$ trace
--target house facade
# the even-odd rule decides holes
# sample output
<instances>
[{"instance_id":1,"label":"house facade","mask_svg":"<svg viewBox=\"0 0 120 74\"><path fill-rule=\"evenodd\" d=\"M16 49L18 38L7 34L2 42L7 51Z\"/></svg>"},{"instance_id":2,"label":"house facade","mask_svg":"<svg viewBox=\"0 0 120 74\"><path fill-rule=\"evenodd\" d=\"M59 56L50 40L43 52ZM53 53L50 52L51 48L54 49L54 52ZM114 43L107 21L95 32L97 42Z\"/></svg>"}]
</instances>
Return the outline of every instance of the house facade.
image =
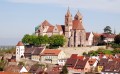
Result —
<instances>
[{"instance_id":1,"label":"house facade","mask_svg":"<svg viewBox=\"0 0 120 74\"><path fill-rule=\"evenodd\" d=\"M90 66L89 61L88 63L89 58L84 58L86 57L79 56L76 54L72 54L70 58L67 59L66 64L67 67L70 73L74 74L75 73L80 74L81 73L90 72L91 67Z\"/></svg>"},{"instance_id":2,"label":"house facade","mask_svg":"<svg viewBox=\"0 0 120 74\"><path fill-rule=\"evenodd\" d=\"M44 53L41 53L41 62L44 62L54 64L62 64L58 62L60 59L65 59L66 57L65 53L61 50L55 49L46 49L42 52Z\"/></svg>"},{"instance_id":3,"label":"house facade","mask_svg":"<svg viewBox=\"0 0 120 74\"><path fill-rule=\"evenodd\" d=\"M93 45L93 41L94 37L93 39L94 36L93 32L87 32L86 35L86 46L92 46Z\"/></svg>"}]
</instances>

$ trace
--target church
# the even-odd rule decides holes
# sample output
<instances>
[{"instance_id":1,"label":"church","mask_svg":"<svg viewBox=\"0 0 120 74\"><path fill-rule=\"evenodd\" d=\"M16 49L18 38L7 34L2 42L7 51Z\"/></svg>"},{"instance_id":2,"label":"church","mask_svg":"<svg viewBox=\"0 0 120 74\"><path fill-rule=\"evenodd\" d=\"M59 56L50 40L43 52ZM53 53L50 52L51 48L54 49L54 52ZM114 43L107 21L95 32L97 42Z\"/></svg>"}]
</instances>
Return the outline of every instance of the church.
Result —
<instances>
[{"instance_id":1,"label":"church","mask_svg":"<svg viewBox=\"0 0 120 74\"><path fill-rule=\"evenodd\" d=\"M46 20L36 27L35 28L35 33L37 36L41 35L45 36L43 35L48 35L49 38L51 35L60 34L58 35L63 35L65 36L67 40L66 45L68 47L73 47L86 46L86 38L87 40L86 34L87 34L84 27L83 26L82 20L83 22L82 17L82 16L80 12L79 13L79 9L78 11L74 17L74 20L71 13L69 9L69 7L66 14L65 13L65 18L64 18L65 20L64 25L58 25L60 24L55 25L55 26L51 24ZM92 43L91 44L92 46Z\"/></svg>"}]
</instances>

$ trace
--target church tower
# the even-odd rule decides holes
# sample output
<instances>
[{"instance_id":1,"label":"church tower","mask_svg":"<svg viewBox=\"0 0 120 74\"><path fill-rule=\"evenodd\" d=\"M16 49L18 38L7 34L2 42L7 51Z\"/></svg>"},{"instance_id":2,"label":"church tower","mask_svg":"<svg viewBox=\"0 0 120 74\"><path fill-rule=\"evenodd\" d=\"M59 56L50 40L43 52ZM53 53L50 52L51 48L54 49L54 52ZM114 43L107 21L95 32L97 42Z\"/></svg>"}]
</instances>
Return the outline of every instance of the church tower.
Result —
<instances>
[{"instance_id":1,"label":"church tower","mask_svg":"<svg viewBox=\"0 0 120 74\"><path fill-rule=\"evenodd\" d=\"M72 24L72 16L70 12L69 7L65 16L65 36L68 38L70 38L71 34Z\"/></svg>"},{"instance_id":2,"label":"church tower","mask_svg":"<svg viewBox=\"0 0 120 74\"><path fill-rule=\"evenodd\" d=\"M25 50L24 45L20 40L16 46L16 61L20 61L20 58L23 57L24 57L24 52Z\"/></svg>"},{"instance_id":3,"label":"church tower","mask_svg":"<svg viewBox=\"0 0 120 74\"><path fill-rule=\"evenodd\" d=\"M79 9L74 18L74 20L79 20L82 24L82 16L80 12L79 13Z\"/></svg>"}]
</instances>

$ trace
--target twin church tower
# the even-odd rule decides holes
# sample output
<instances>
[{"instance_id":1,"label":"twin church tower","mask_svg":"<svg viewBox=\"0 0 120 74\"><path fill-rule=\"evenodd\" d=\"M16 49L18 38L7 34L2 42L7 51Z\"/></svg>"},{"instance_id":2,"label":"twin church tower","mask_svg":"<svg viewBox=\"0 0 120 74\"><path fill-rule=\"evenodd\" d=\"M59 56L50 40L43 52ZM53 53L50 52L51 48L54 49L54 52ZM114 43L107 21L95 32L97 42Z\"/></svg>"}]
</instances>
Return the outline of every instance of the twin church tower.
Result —
<instances>
[{"instance_id":1,"label":"twin church tower","mask_svg":"<svg viewBox=\"0 0 120 74\"><path fill-rule=\"evenodd\" d=\"M48 35L50 37L52 35L58 34L60 35L64 35L66 38L67 39L66 46L71 47L85 46L86 44L86 34L85 30L83 26L82 20L82 16L79 11L78 11L74 17L74 20L72 17L72 13L71 15L70 11L68 7L67 13L65 15L65 24L63 25L58 25L58 24L54 26L52 25L46 20L40 24L40 25L35 28L35 34L38 35Z\"/></svg>"}]
</instances>

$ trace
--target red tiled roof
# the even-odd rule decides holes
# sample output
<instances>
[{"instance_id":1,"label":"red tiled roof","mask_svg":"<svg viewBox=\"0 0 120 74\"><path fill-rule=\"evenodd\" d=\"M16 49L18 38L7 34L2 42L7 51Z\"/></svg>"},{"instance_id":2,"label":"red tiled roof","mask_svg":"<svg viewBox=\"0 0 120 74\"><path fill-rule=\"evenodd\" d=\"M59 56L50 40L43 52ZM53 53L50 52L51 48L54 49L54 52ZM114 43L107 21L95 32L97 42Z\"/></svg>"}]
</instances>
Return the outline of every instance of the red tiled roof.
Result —
<instances>
[{"instance_id":1,"label":"red tiled roof","mask_svg":"<svg viewBox=\"0 0 120 74\"><path fill-rule=\"evenodd\" d=\"M87 32L86 35L86 39L87 41L90 35L90 32Z\"/></svg>"},{"instance_id":2,"label":"red tiled roof","mask_svg":"<svg viewBox=\"0 0 120 74\"><path fill-rule=\"evenodd\" d=\"M103 33L102 35L107 38L113 38L117 35L113 34Z\"/></svg>"},{"instance_id":3,"label":"red tiled roof","mask_svg":"<svg viewBox=\"0 0 120 74\"><path fill-rule=\"evenodd\" d=\"M69 67L74 67L78 59L74 58L68 58L66 62L66 66Z\"/></svg>"},{"instance_id":4,"label":"red tiled roof","mask_svg":"<svg viewBox=\"0 0 120 74\"><path fill-rule=\"evenodd\" d=\"M15 46L23 46L25 45L21 42L23 41L19 41L17 45Z\"/></svg>"},{"instance_id":5,"label":"red tiled roof","mask_svg":"<svg viewBox=\"0 0 120 74\"><path fill-rule=\"evenodd\" d=\"M84 30L84 28L82 24L79 20L73 20L73 29L78 30Z\"/></svg>"},{"instance_id":6,"label":"red tiled roof","mask_svg":"<svg viewBox=\"0 0 120 74\"><path fill-rule=\"evenodd\" d=\"M94 36L97 37L101 36L102 34L97 33L93 33Z\"/></svg>"},{"instance_id":7,"label":"red tiled roof","mask_svg":"<svg viewBox=\"0 0 120 74\"><path fill-rule=\"evenodd\" d=\"M19 74L19 72L0 72L0 74Z\"/></svg>"},{"instance_id":8,"label":"red tiled roof","mask_svg":"<svg viewBox=\"0 0 120 74\"><path fill-rule=\"evenodd\" d=\"M77 58L77 55L79 54L72 54L70 58Z\"/></svg>"},{"instance_id":9,"label":"red tiled roof","mask_svg":"<svg viewBox=\"0 0 120 74\"><path fill-rule=\"evenodd\" d=\"M62 29L62 25L56 25L59 31L64 31Z\"/></svg>"},{"instance_id":10,"label":"red tiled roof","mask_svg":"<svg viewBox=\"0 0 120 74\"><path fill-rule=\"evenodd\" d=\"M45 49L41 47L42 48L39 47L37 47L33 50L32 55L38 55Z\"/></svg>"},{"instance_id":11,"label":"red tiled roof","mask_svg":"<svg viewBox=\"0 0 120 74\"><path fill-rule=\"evenodd\" d=\"M49 32L53 32L54 26L49 26L48 30L46 31Z\"/></svg>"},{"instance_id":12,"label":"red tiled roof","mask_svg":"<svg viewBox=\"0 0 120 74\"><path fill-rule=\"evenodd\" d=\"M76 64L75 69L84 69L85 66L87 61L85 60L81 60L79 59Z\"/></svg>"},{"instance_id":13,"label":"red tiled roof","mask_svg":"<svg viewBox=\"0 0 120 74\"><path fill-rule=\"evenodd\" d=\"M78 54L72 54L70 58L75 59L79 59L83 60L84 56L78 56Z\"/></svg>"},{"instance_id":14,"label":"red tiled roof","mask_svg":"<svg viewBox=\"0 0 120 74\"><path fill-rule=\"evenodd\" d=\"M45 55L53 55L57 56L61 51L62 50L54 49L46 49L43 51L44 52L40 54L44 56Z\"/></svg>"},{"instance_id":15,"label":"red tiled roof","mask_svg":"<svg viewBox=\"0 0 120 74\"><path fill-rule=\"evenodd\" d=\"M52 26L46 19L42 24L42 26Z\"/></svg>"}]
</instances>

